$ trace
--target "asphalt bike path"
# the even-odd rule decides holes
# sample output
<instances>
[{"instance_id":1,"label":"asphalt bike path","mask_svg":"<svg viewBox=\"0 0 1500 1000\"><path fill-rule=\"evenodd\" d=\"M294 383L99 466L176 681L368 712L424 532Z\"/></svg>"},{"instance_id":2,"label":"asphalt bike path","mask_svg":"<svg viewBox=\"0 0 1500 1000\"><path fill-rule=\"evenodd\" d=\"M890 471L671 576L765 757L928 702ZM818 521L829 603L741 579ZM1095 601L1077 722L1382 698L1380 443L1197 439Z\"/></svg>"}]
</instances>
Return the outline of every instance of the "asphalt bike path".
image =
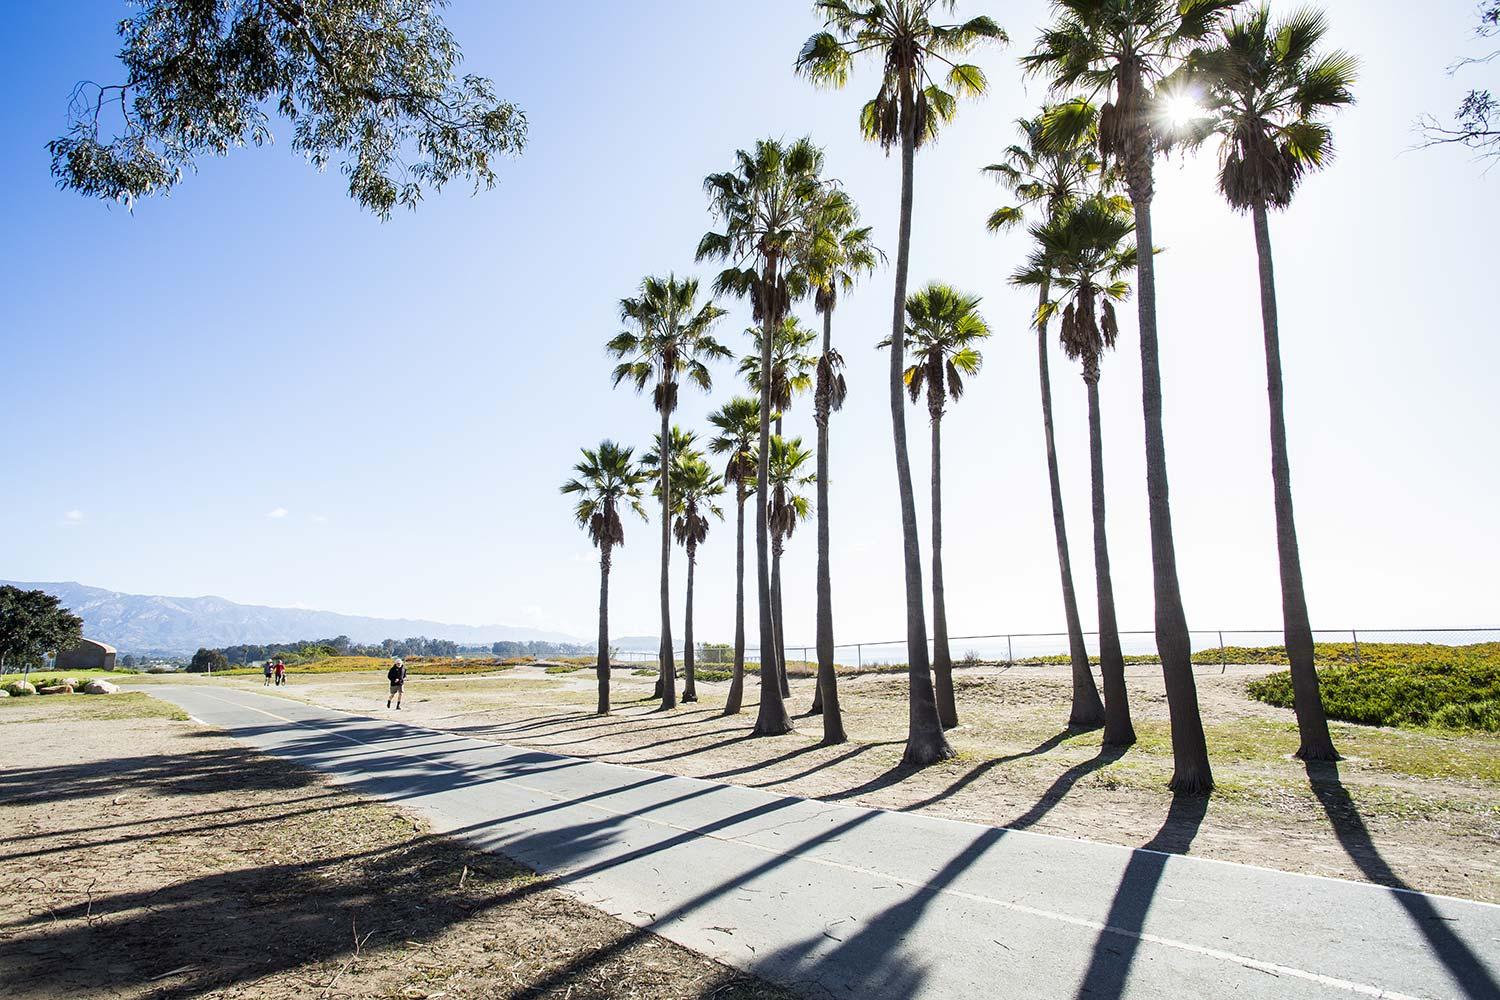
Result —
<instances>
[{"instance_id":1,"label":"asphalt bike path","mask_svg":"<svg viewBox=\"0 0 1500 1000\"><path fill-rule=\"evenodd\" d=\"M1500 906L1191 857L813 800L520 748L242 690L170 686L150 692L259 749L316 769L355 792L417 811L440 832L528 865L584 901L672 941L810 996L877 998L1129 998L1453 998L1500 1000ZM1202 809L1201 799L1175 802L1173 810Z\"/></svg>"}]
</instances>

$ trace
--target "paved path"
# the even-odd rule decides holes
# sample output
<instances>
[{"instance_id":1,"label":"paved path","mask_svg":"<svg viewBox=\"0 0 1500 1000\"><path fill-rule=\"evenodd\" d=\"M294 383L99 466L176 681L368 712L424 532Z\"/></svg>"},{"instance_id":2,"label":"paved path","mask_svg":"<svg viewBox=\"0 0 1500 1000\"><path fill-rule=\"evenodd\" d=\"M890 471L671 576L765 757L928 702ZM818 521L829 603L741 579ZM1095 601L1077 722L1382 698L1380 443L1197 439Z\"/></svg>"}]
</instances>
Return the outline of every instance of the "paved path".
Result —
<instances>
[{"instance_id":1,"label":"paved path","mask_svg":"<svg viewBox=\"0 0 1500 1000\"><path fill-rule=\"evenodd\" d=\"M261 749L323 771L361 793L415 809L441 830L555 876L561 888L639 927L812 996L871 998L1157 998L1450 997L1500 999L1500 907L1355 883L810 800L521 749L239 690L165 687L151 691Z\"/></svg>"}]
</instances>

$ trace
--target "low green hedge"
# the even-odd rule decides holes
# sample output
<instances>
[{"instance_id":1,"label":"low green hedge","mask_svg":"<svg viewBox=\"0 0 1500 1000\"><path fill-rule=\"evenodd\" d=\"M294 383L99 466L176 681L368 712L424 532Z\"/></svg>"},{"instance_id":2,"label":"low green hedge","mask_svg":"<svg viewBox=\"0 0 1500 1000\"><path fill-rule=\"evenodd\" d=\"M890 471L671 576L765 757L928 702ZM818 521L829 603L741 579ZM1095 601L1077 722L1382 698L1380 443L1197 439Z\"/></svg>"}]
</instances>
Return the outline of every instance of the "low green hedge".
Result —
<instances>
[{"instance_id":1,"label":"low green hedge","mask_svg":"<svg viewBox=\"0 0 1500 1000\"><path fill-rule=\"evenodd\" d=\"M1323 667L1318 670L1324 707L1331 718L1368 725L1397 726L1438 726L1500 732L1500 643L1463 647L1400 644L1360 646L1361 662ZM1249 683L1248 692L1254 698L1283 708L1294 705L1290 671L1281 671Z\"/></svg>"}]
</instances>

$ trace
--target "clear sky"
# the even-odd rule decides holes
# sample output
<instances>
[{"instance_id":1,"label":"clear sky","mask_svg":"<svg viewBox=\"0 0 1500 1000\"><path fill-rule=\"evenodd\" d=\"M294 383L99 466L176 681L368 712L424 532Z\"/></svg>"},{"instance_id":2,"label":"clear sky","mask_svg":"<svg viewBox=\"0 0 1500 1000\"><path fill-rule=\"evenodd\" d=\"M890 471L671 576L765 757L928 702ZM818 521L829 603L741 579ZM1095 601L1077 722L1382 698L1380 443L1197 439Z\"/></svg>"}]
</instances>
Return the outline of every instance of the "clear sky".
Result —
<instances>
[{"instance_id":1,"label":"clear sky","mask_svg":"<svg viewBox=\"0 0 1500 1000\"><path fill-rule=\"evenodd\" d=\"M0 578L79 581L115 589L472 623L507 622L593 635L597 558L557 490L581 447L607 436L644 445L656 424L649 398L610 388L604 341L618 329L617 303L647 273L710 273L691 258L710 221L700 181L759 137L812 135L887 249L894 249L899 164L859 138L856 113L875 85L866 65L845 92L818 91L792 74L792 59L817 23L804 0L742 4L666 2L556 6L459 1L448 14L468 62L529 113L532 142L488 194L458 186L385 224L357 209L336 169L318 175L284 143L205 162L170 195L127 211L53 189L44 143L62 130L69 91L76 80L114 78L120 2L15 5L0 104L0 367L5 377L5 483L0 492ZM1311 613L1319 628L1500 624L1500 548L1495 256L1500 176L1457 150L1411 151L1418 114L1450 112L1474 77L1450 78L1446 67L1475 49L1471 3L1329 0L1333 42L1364 59L1358 106L1335 121L1340 157L1274 222L1295 494ZM980 294L993 331L983 372L944 423L947 594L954 635L1062 628L1042 447L1029 297L1004 282L1026 250L1026 236L989 237L982 221L1003 196L981 173L1045 96L1015 65L1048 13L1043 0L962 0L959 14L992 13L1012 35L1011 47L980 54L994 89L918 159L912 285L939 278ZM1251 226L1217 198L1211 156L1160 167L1156 219L1166 432L1182 586L1194 629L1279 626L1260 324ZM903 593L883 353L872 346L889 331L890 269L845 300L834 333L849 363L850 402L834 423L834 588L839 641L899 639ZM1102 386L1114 584L1123 628L1152 627L1135 313L1126 311L1121 349L1105 361ZM1054 351L1053 370L1063 480L1085 627L1093 627L1085 400L1077 370ZM655 526L632 523L613 577L616 635L656 632ZM700 557L697 635L728 638L733 625L733 519L713 529ZM814 530L790 540L786 587L788 640L812 641ZM739 387L726 363L710 396L687 391L679 420L690 428ZM909 425L925 526L926 417L911 411ZM748 310L734 302L718 333L743 353ZM790 413L789 430L813 437L806 399Z\"/></svg>"}]
</instances>

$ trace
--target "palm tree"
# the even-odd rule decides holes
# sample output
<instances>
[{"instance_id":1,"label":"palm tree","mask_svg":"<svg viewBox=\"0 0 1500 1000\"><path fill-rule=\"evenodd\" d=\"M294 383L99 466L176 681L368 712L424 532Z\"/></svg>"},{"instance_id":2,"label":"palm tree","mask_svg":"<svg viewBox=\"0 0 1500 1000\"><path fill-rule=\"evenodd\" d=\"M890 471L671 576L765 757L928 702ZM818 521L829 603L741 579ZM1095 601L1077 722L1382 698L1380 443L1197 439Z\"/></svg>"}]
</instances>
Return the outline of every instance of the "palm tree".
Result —
<instances>
[{"instance_id":1,"label":"palm tree","mask_svg":"<svg viewBox=\"0 0 1500 1000\"><path fill-rule=\"evenodd\" d=\"M610 710L610 670L608 618L609 577L613 547L624 544L625 538L620 508L627 505L645 520L646 512L641 502L643 485L650 477L632 461L632 449L606 439L595 449L582 449L583 459L574 467L577 478L567 481L560 489L565 494L580 494L574 516L600 551L600 590L597 650L598 714L607 714Z\"/></svg>"},{"instance_id":2,"label":"palm tree","mask_svg":"<svg viewBox=\"0 0 1500 1000\"><path fill-rule=\"evenodd\" d=\"M695 455L696 434L675 424L670 429L669 444L667 450L671 457L670 496L675 528L675 520L681 513L679 494L681 488L680 467L683 457ZM659 432L653 435L653 446L641 459L642 466L654 479L652 494L659 499L662 495L661 478L662 437ZM691 671L687 665L691 657L689 629L685 629L684 650L685 671ZM664 698L664 684L659 673L651 698L658 699ZM695 687L693 698L687 698L685 686L683 702L696 700ZM675 665L671 675L676 679Z\"/></svg>"},{"instance_id":3,"label":"palm tree","mask_svg":"<svg viewBox=\"0 0 1500 1000\"><path fill-rule=\"evenodd\" d=\"M706 233L698 247L697 258L722 260L728 264L716 281L716 289L751 299L753 319L761 325L761 371L771 371L775 332L789 312L791 302L805 290L804 264L820 236L816 223L829 186L821 177L823 153L806 138L787 144L770 139L758 141L753 152L737 151L735 169L705 178L712 210L725 229ZM793 729L782 694L774 649L776 644L772 612L767 497L770 426L773 412L770 379L763 379L760 387L756 513L757 580L760 614L759 628L761 695L754 735L781 735Z\"/></svg>"},{"instance_id":4,"label":"palm tree","mask_svg":"<svg viewBox=\"0 0 1500 1000\"><path fill-rule=\"evenodd\" d=\"M952 666L948 640L942 559L941 423L948 400L959 400L965 388L964 378L978 375L983 359L976 345L991 334L978 309L981 299L935 281L912 295L907 302L908 325L905 333L912 346L913 362L902 374L911 401L916 404L925 389L931 428L931 476L933 632L933 670L936 680L936 707L944 730L958 725L952 680Z\"/></svg>"},{"instance_id":5,"label":"palm tree","mask_svg":"<svg viewBox=\"0 0 1500 1000\"><path fill-rule=\"evenodd\" d=\"M723 520L723 512L716 502L725 492L724 480L711 469L701 453L694 451L682 451L674 461L673 484L675 518L673 528L676 539L686 550L688 561L684 633L684 687L682 701L696 702L693 601L696 556L698 548L707 538L710 515Z\"/></svg>"},{"instance_id":6,"label":"palm tree","mask_svg":"<svg viewBox=\"0 0 1500 1000\"><path fill-rule=\"evenodd\" d=\"M881 84L874 98L865 104L859 118L864 135L888 151L899 146L901 157L901 197L891 331L890 404L902 525L910 692L910 723L903 763L920 766L953 756L937 714L929 665L914 494L906 438L903 393L905 312L913 206L915 153L935 139L942 125L953 118L958 97L983 95L989 84L977 65L955 61L985 41L1004 41L1004 31L988 16L975 17L961 23L935 24L928 18L940 0L815 0L814 8L825 17L825 30L810 36L798 56L796 67L815 83L839 88L847 83L855 54L875 52L883 62ZM941 87L933 77L939 62L948 69ZM941 7L952 13L954 0L943 0Z\"/></svg>"},{"instance_id":7,"label":"palm tree","mask_svg":"<svg viewBox=\"0 0 1500 1000\"><path fill-rule=\"evenodd\" d=\"M813 454L804 448L800 437L788 439L776 436L770 439L770 458L768 470L769 495L768 504L772 550L774 587L779 585L780 561L785 542L793 533L797 524L807 519L811 511L811 505L800 489L813 483L815 476L805 471Z\"/></svg>"},{"instance_id":8,"label":"palm tree","mask_svg":"<svg viewBox=\"0 0 1500 1000\"><path fill-rule=\"evenodd\" d=\"M782 436L784 417L796 397L812 388L817 358L806 352L815 343L816 335L804 326L793 316L786 316L776 330L771 356L770 400L774 415L772 436ZM783 697L790 695L786 666L785 648L786 642L783 624L783 603L780 585L779 563L773 556L771 584L775 643L774 651ZM761 384L761 332L753 326L745 332L752 337L753 351L741 359L738 371L745 376L752 391L758 392Z\"/></svg>"},{"instance_id":9,"label":"palm tree","mask_svg":"<svg viewBox=\"0 0 1500 1000\"><path fill-rule=\"evenodd\" d=\"M755 488L758 466L757 445L760 411L758 401L747 397L735 397L707 417L719 433L709 441L710 451L728 456L723 477L726 482L734 484L736 501L736 607L733 673L724 711L725 715L738 714L742 708L745 646L744 585L744 512L746 499Z\"/></svg>"},{"instance_id":10,"label":"palm tree","mask_svg":"<svg viewBox=\"0 0 1500 1000\"><path fill-rule=\"evenodd\" d=\"M1132 203L1137 229L1138 314L1140 331L1148 497L1157 643L1169 702L1174 760L1171 788L1180 793L1205 793L1214 787L1192 671L1190 638L1178 579L1170 510L1163 428L1151 213L1158 136L1153 118L1154 89L1191 46L1210 35L1225 12L1240 0L1054 0L1059 20L1043 32L1033 52L1022 60L1029 71L1049 76L1055 92L1085 94L1056 107L1044 118L1043 141L1070 146L1094 129L1102 163L1118 158ZM1101 95L1107 99L1095 113L1093 100Z\"/></svg>"},{"instance_id":11,"label":"palm tree","mask_svg":"<svg viewBox=\"0 0 1500 1000\"><path fill-rule=\"evenodd\" d=\"M1339 756L1331 741L1320 693L1294 517L1285 422L1278 314L1267 210L1288 208L1302 176L1325 165L1332 156L1332 134L1324 119L1329 112L1353 103L1352 87L1358 67L1356 58L1339 50L1321 55L1317 50L1328 28L1325 16L1317 10L1302 10L1273 23L1266 6L1228 21L1216 46L1190 60L1191 77L1206 83L1202 99L1210 114L1205 131L1222 136L1219 188L1232 207L1252 215L1258 260L1269 400L1273 490L1286 648L1290 666L1300 738L1298 757L1307 760L1337 760Z\"/></svg>"},{"instance_id":12,"label":"palm tree","mask_svg":"<svg viewBox=\"0 0 1500 1000\"><path fill-rule=\"evenodd\" d=\"M1024 220L1028 208L1039 206L1048 218L1064 212L1097 187L1101 173L1099 162L1086 142L1051 149L1041 142L1043 121L1041 117L1016 122L1022 141L1006 148L1004 160L984 168L1011 191L1018 203L995 210L988 219L988 230L996 232L1012 228ZM1093 728L1104 720L1104 710L1089 664L1071 569L1052 414L1047 317L1043 307L1051 295L1047 277L1044 273L1038 287L1037 349L1045 448L1052 505L1052 512L1072 670L1073 691L1068 727Z\"/></svg>"},{"instance_id":13,"label":"palm tree","mask_svg":"<svg viewBox=\"0 0 1500 1000\"><path fill-rule=\"evenodd\" d=\"M811 713L823 716L825 746L846 742L837 692L831 598L830 474L829 429L831 414L842 407L847 391L841 354L832 347L832 317L841 293L851 291L861 274L867 274L885 261L885 255L871 242L871 228L859 226L859 212L851 199L842 191L832 191L824 205L820 223L827 238L817 241L818 251L809 263L809 276L814 288L814 305L823 318L823 344L817 363L814 396L814 417L817 430L817 500L816 641L818 661L818 678Z\"/></svg>"},{"instance_id":14,"label":"palm tree","mask_svg":"<svg viewBox=\"0 0 1500 1000\"><path fill-rule=\"evenodd\" d=\"M1057 213L1030 230L1037 246L1026 267L1011 279L1019 285L1051 285L1064 292L1057 301L1045 301L1039 309L1038 326L1062 308L1061 343L1068 358L1081 361L1087 392L1090 439L1091 489L1101 672L1105 690L1104 745L1124 747L1136 740L1130 716L1107 543L1101 421L1098 387L1102 354L1116 344L1118 326L1113 303L1128 295L1129 287L1122 277L1135 267L1136 247L1126 243L1135 229L1128 204L1100 193Z\"/></svg>"},{"instance_id":15,"label":"palm tree","mask_svg":"<svg viewBox=\"0 0 1500 1000\"><path fill-rule=\"evenodd\" d=\"M653 403L660 416L659 440L667 445L658 469L662 516L660 591L661 628L659 670L662 686L662 709L676 707L675 667L671 634L669 575L671 532L669 471L671 466L669 422L677 402L679 380L685 379L707 391L713 384L707 361L730 356L730 351L712 338L710 329L725 312L711 302L698 305L698 281L670 276L644 278L637 296L621 300L621 319L630 326L609 341L608 350L621 360L612 373L615 386L628 379L639 392L654 384Z\"/></svg>"}]
</instances>

